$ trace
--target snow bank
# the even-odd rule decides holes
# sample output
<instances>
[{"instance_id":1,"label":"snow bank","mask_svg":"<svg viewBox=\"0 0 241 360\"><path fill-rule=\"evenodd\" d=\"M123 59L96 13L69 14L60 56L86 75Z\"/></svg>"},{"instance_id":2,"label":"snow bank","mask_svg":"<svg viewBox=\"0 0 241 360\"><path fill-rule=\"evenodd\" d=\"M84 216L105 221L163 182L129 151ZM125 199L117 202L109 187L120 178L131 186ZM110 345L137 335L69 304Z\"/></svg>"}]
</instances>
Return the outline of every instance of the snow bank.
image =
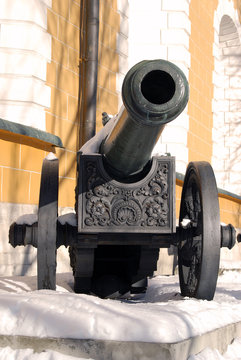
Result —
<instances>
[{"instance_id":1,"label":"snow bank","mask_svg":"<svg viewBox=\"0 0 241 360\"><path fill-rule=\"evenodd\" d=\"M75 213L69 213L62 215L58 217L58 220L61 225L63 225L68 224L73 226L77 226L77 222L76 215Z\"/></svg>"},{"instance_id":2,"label":"snow bank","mask_svg":"<svg viewBox=\"0 0 241 360\"><path fill-rule=\"evenodd\" d=\"M241 320L241 273L233 273L235 291L233 291L232 284L227 274L220 278L214 301L207 301L181 297L177 277L156 277L150 280L147 295L135 296L127 300L105 300L92 296L73 293L69 285L72 280L72 276L66 277L63 283L58 283L57 292L48 290L34 291L33 280L24 277L12 278L2 278L0 282L0 312L1 316L0 329L0 334L7 335L19 335L43 337L53 337L108 340L131 341L164 342L171 343L181 341L190 337L200 335L206 332Z\"/></svg>"},{"instance_id":3,"label":"snow bank","mask_svg":"<svg viewBox=\"0 0 241 360\"><path fill-rule=\"evenodd\" d=\"M19 216L16 221L17 226L18 225L22 225L25 224L30 226L34 224L36 222L38 222L38 215L36 214L25 214L20 216ZM67 223L73 226L77 226L77 223L76 214L72 212L60 216L59 215L58 220L61 225L65 225Z\"/></svg>"},{"instance_id":4,"label":"snow bank","mask_svg":"<svg viewBox=\"0 0 241 360\"><path fill-rule=\"evenodd\" d=\"M88 155L99 153L99 149L102 142L107 136L110 132L114 126L116 122L118 115L114 116L113 116L103 128L93 137L82 146L80 150L83 154ZM122 110L120 111L120 115L123 110L123 107Z\"/></svg>"},{"instance_id":5,"label":"snow bank","mask_svg":"<svg viewBox=\"0 0 241 360\"><path fill-rule=\"evenodd\" d=\"M241 340L239 337L237 340L236 338L232 344L228 346L227 352L223 355L220 354L218 350L214 349L215 350L208 348L204 349L203 351L196 355L189 356L188 360L237 360L241 359Z\"/></svg>"},{"instance_id":6,"label":"snow bank","mask_svg":"<svg viewBox=\"0 0 241 360\"><path fill-rule=\"evenodd\" d=\"M46 160L51 161L57 160L57 158L55 154L51 152L49 153L48 154L45 158Z\"/></svg>"},{"instance_id":7,"label":"snow bank","mask_svg":"<svg viewBox=\"0 0 241 360\"><path fill-rule=\"evenodd\" d=\"M0 359L3 360L76 360L76 357L68 356L69 355L64 355L58 352L49 350L39 353L34 353L32 349L22 349L14 350L9 347L4 347L6 348L0 348ZM84 359L78 358L79 360L83 360Z\"/></svg>"},{"instance_id":8,"label":"snow bank","mask_svg":"<svg viewBox=\"0 0 241 360\"><path fill-rule=\"evenodd\" d=\"M16 223L17 225L21 225L25 224L30 226L34 224L36 222L38 222L38 215L36 214L25 214L17 218Z\"/></svg>"}]
</instances>

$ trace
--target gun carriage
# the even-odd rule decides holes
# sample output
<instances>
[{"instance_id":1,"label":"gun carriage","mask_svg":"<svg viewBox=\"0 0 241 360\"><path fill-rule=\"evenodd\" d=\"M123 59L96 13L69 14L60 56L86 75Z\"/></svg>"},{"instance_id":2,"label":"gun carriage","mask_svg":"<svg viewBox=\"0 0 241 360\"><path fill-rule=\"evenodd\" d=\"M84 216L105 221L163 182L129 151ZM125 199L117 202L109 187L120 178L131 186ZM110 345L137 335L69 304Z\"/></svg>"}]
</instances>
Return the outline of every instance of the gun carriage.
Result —
<instances>
[{"instance_id":1,"label":"gun carriage","mask_svg":"<svg viewBox=\"0 0 241 360\"><path fill-rule=\"evenodd\" d=\"M42 170L38 216L29 224L23 219L12 224L10 228L10 242L13 246L31 244L37 248L38 280L38 289L46 288L55 289L56 283L56 249L62 245L69 247L70 260L74 277L74 290L79 293L93 293L102 297L111 297L129 292L136 293L145 291L147 284L147 277L152 276L156 268L160 248L174 246L178 249L178 266L181 291L182 295L211 300L214 296L219 268L220 247L224 246L232 248L235 242L235 232L232 225L220 226L218 193L214 174L211 165L204 161L192 162L188 165L183 186L178 227L176 226L175 201L175 158L171 156L151 156L154 146L167 123L174 120L184 109L188 101L189 91L188 83L182 71L172 63L163 60L141 61L129 70L124 80L122 90L123 106L118 115L110 120L96 137L87 142L77 155L76 213L58 217L58 159L49 157L44 160Z\"/></svg>"}]
</instances>

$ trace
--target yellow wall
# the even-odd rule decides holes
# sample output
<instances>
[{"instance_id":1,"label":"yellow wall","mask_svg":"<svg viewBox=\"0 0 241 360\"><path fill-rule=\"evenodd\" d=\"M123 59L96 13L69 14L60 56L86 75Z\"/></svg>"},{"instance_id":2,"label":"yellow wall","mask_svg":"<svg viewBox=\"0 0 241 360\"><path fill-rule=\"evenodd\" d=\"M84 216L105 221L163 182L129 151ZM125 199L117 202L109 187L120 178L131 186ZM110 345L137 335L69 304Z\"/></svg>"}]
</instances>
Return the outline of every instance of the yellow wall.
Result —
<instances>
[{"instance_id":1,"label":"yellow wall","mask_svg":"<svg viewBox=\"0 0 241 360\"><path fill-rule=\"evenodd\" d=\"M76 154L79 144L79 124L80 118L78 108L79 82L79 68L83 77L83 63L79 63L80 51L79 47L80 21L80 6L82 6L80 0L73 1L65 0L53 0L52 9L48 11L48 29L52 36L52 61L49 65L47 75L48 85L51 86L51 109L46 111L47 131L57 135L62 139L65 149L61 150L57 149L57 155L60 160L60 181L59 200L60 206L74 206L74 191L76 180ZM113 113L117 112L118 108L118 98L116 92L116 72L118 72L118 56L116 50L116 33L119 29L119 24L120 20L117 11L117 0L100 1L99 58L98 77L97 100L97 131L102 126L101 121L101 112L106 111ZM81 28L82 40L85 33L85 29ZM80 52L84 53L83 47ZM85 19L83 18L82 27Z\"/></svg>"},{"instance_id":2,"label":"yellow wall","mask_svg":"<svg viewBox=\"0 0 241 360\"><path fill-rule=\"evenodd\" d=\"M51 108L46 110L46 130L58 136L62 139L65 149L56 149L56 154L60 161L60 177L59 206L74 206L74 190L76 182L76 152L79 146L79 122L80 118L78 105L79 87L79 69L83 70L82 62L79 65L80 51L80 8L83 0L52 0L52 9L48 9L48 31L52 36L52 59L47 68L47 85L51 87ZM190 92L190 99L188 107L188 112L190 119L190 126L188 137L189 161L198 160L204 160L211 161L212 151L212 101L213 95L212 74L214 67L214 62L212 53L214 36L213 23L214 13L218 4L218 0L190 0L190 15L191 25L190 46L191 66L189 74ZM38 204L39 189L42 159L47 155L46 151L32 147L0 140L0 200L4 202L31 204ZM101 115L104 110L114 115L118 110L118 96L116 90L116 75L119 69L116 39L120 26L120 16L117 10L117 0L100 0L99 56L97 100L97 132L101 127ZM240 204L227 199L220 198L221 220L227 222L233 222L235 226L240 226ZM180 183L176 189L177 198L176 207L178 216L180 206L181 188ZM241 0L231 0L240 9Z\"/></svg>"},{"instance_id":3,"label":"yellow wall","mask_svg":"<svg viewBox=\"0 0 241 360\"><path fill-rule=\"evenodd\" d=\"M78 128L77 118L78 102L78 88L79 78L78 71L79 49L79 10L80 6L79 1L59 0L53 0L52 5L52 10L48 10L47 18L48 26L48 31L52 36L52 61L47 67L47 85L51 87L51 108L46 110L46 131L59 136L62 140L66 150L56 149L56 154L60 160L60 181L59 206L74 206L74 196L76 160L75 162ZM0 140L0 147L1 151L0 160L0 174L1 180L0 197L1 201L5 202L29 204L38 204L40 180L42 161L48 152L32 147Z\"/></svg>"},{"instance_id":4,"label":"yellow wall","mask_svg":"<svg viewBox=\"0 0 241 360\"><path fill-rule=\"evenodd\" d=\"M189 156L189 161L199 161L203 160L211 162L212 152L212 138L213 116L212 110L213 88L212 79L214 67L213 47L214 37L214 26L213 28L214 13L218 5L218 0L191 0L190 7L191 32L190 39L190 47L191 65L189 73L190 94L190 98L188 106L189 122L188 144ZM241 227L241 209L240 207L241 201L237 201L230 198L226 199L219 196L221 221L227 223L231 223L237 227ZM236 8L241 9L241 0L233 0Z\"/></svg>"},{"instance_id":5,"label":"yellow wall","mask_svg":"<svg viewBox=\"0 0 241 360\"><path fill-rule=\"evenodd\" d=\"M234 7L236 10L237 8L240 24L241 22L241 0L230 0L228 1L233 1Z\"/></svg>"},{"instance_id":6,"label":"yellow wall","mask_svg":"<svg viewBox=\"0 0 241 360\"><path fill-rule=\"evenodd\" d=\"M241 227L241 200L236 200L220 195L219 197L220 213L221 221L227 224L230 223L234 226L240 229Z\"/></svg>"},{"instance_id":7,"label":"yellow wall","mask_svg":"<svg viewBox=\"0 0 241 360\"><path fill-rule=\"evenodd\" d=\"M48 31L52 36L52 62L48 64L47 75L47 83L51 88L51 105L50 109L46 109L46 125L47 131L59 136L62 140L65 149L56 149L56 154L60 161L59 198L59 206L74 206L74 190L76 182L76 152L78 145L79 120L78 111L79 77L79 44L80 22L80 1L58 0L52 0L52 10L48 9Z\"/></svg>"},{"instance_id":8,"label":"yellow wall","mask_svg":"<svg viewBox=\"0 0 241 360\"><path fill-rule=\"evenodd\" d=\"M182 187L182 183L181 181L177 181L176 188L176 218L179 219L180 205L181 201Z\"/></svg>"},{"instance_id":9,"label":"yellow wall","mask_svg":"<svg viewBox=\"0 0 241 360\"><path fill-rule=\"evenodd\" d=\"M118 97L116 91L116 74L119 69L119 64L118 55L116 49L117 33L120 27L120 16L117 10L117 0L109 0L103 1L100 1L100 14L99 37L99 56L98 77L97 100L97 132L102 126L102 112L106 112L110 114L115 114L118 110Z\"/></svg>"},{"instance_id":10,"label":"yellow wall","mask_svg":"<svg viewBox=\"0 0 241 360\"><path fill-rule=\"evenodd\" d=\"M190 12L191 28L190 43L191 67L189 72L190 98L188 106L188 112L190 119L190 124L188 136L189 161L202 160L211 161L212 151L212 126L213 122L212 115L212 101L213 95L212 74L214 67L213 51L214 31L213 24L214 12L218 4L218 0L192 0L190 4Z\"/></svg>"},{"instance_id":11,"label":"yellow wall","mask_svg":"<svg viewBox=\"0 0 241 360\"><path fill-rule=\"evenodd\" d=\"M13 203L36 204L38 201L38 197L40 178L40 173L43 159L46 155L45 151L30 147L24 145L2 140L0 140L0 177L1 181L0 194L0 201Z\"/></svg>"},{"instance_id":12,"label":"yellow wall","mask_svg":"<svg viewBox=\"0 0 241 360\"><path fill-rule=\"evenodd\" d=\"M223 194L219 194L220 219L222 223L228 224L232 224L235 227L240 229L241 227L241 200L230 197ZM180 204L181 197L182 191L182 182L178 180L176 186L176 215L177 219L179 218Z\"/></svg>"},{"instance_id":13,"label":"yellow wall","mask_svg":"<svg viewBox=\"0 0 241 360\"><path fill-rule=\"evenodd\" d=\"M74 191L76 183L76 152L79 147L79 105L78 101L79 95L79 68L80 46L80 12L81 0L52 0L52 9L48 9L47 18L48 31L52 36L52 60L47 67L47 84L51 89L51 108L46 110L46 131L59 136L63 143L64 149L56 149L56 154L60 162L60 171L59 206L74 206ZM39 191L42 161L48 152L32 147L0 140L0 201L6 202L30 204L38 204ZM117 11L117 0L100 1L99 59L97 101L97 130L102 126L101 119L101 112L117 113L118 109L118 97L116 91L116 74L118 70L118 55L116 51L116 39L120 24L120 17Z\"/></svg>"}]
</instances>

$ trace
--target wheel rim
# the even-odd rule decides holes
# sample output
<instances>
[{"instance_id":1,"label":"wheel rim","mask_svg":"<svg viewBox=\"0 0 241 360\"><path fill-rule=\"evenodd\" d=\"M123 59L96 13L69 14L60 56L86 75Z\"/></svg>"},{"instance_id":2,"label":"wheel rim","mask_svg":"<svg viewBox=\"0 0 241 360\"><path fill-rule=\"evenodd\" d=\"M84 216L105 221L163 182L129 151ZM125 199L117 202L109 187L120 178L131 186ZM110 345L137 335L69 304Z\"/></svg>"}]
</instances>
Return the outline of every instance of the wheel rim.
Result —
<instances>
[{"instance_id":1,"label":"wheel rim","mask_svg":"<svg viewBox=\"0 0 241 360\"><path fill-rule=\"evenodd\" d=\"M216 183L212 168L208 162L194 162L189 164L185 177L182 195L179 221L180 237L178 252L179 276L182 296L187 296L210 300L213 298L215 292L219 266L220 248L220 224L218 195Z\"/></svg>"},{"instance_id":2,"label":"wheel rim","mask_svg":"<svg viewBox=\"0 0 241 360\"><path fill-rule=\"evenodd\" d=\"M38 236L37 259L37 267L38 289L47 289L56 290L56 249L57 227L58 205L58 159L51 159L45 158L42 167L38 215Z\"/></svg>"}]
</instances>

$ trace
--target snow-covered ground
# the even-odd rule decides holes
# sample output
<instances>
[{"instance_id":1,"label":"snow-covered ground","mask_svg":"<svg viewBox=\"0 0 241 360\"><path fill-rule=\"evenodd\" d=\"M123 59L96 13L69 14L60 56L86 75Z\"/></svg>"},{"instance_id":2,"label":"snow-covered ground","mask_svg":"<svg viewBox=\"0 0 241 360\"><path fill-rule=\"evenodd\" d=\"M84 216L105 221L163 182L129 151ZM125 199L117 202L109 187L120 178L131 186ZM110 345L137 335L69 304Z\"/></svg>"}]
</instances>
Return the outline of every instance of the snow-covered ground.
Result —
<instances>
[{"instance_id":1,"label":"snow-covered ground","mask_svg":"<svg viewBox=\"0 0 241 360\"><path fill-rule=\"evenodd\" d=\"M71 274L58 274L57 279L57 291L36 291L36 277L22 277L0 278L0 335L18 335L44 337L53 337L108 340L158 342L174 343L241 320L241 272L227 271L219 277L217 291L213 301L206 301L180 297L178 276L160 276L150 279L147 294L140 296L136 296L126 300L105 300L92 296L77 294L73 293L73 279ZM13 350L9 348L0 349L0 359L33 360L37 359L44 360L48 359L69 360L75 358L51 351L47 351L40 354L33 353L32 349L24 350ZM220 355L216 350L206 349L198 355L189 357L190 360L235 359L241 359L241 339L236 339L225 355Z\"/></svg>"},{"instance_id":2,"label":"snow-covered ground","mask_svg":"<svg viewBox=\"0 0 241 360\"><path fill-rule=\"evenodd\" d=\"M0 359L3 360L55 360L76 360L76 357L60 354L59 352L46 350L45 352L39 353L35 353L30 349L14 350L9 347L5 347L7 348L0 349ZM78 358L78 360L83 360L80 358ZM85 360L87 359L82 359ZM91 360L93 359L88 359Z\"/></svg>"}]
</instances>

